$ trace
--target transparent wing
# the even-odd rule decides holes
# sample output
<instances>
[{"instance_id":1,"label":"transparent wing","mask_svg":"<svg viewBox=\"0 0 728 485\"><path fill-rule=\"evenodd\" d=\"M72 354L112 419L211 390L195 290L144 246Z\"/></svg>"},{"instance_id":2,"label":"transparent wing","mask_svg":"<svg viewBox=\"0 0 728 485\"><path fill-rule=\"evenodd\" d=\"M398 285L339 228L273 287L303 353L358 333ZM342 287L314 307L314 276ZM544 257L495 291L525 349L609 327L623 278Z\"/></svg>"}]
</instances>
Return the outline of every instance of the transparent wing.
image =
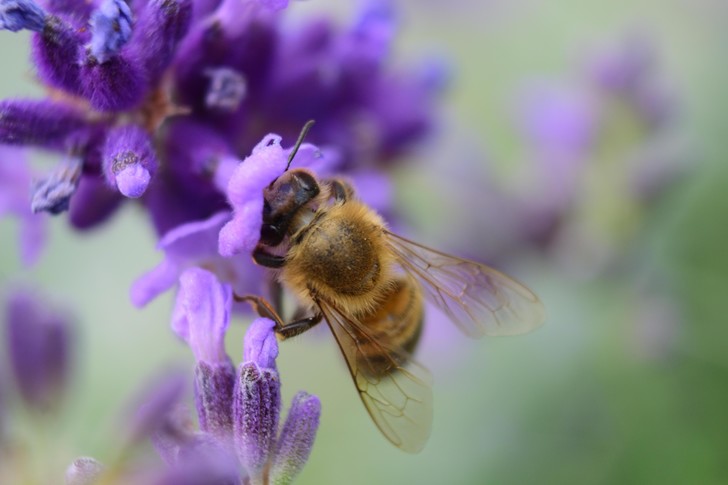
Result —
<instances>
[{"instance_id":1,"label":"transparent wing","mask_svg":"<svg viewBox=\"0 0 728 485\"><path fill-rule=\"evenodd\" d=\"M545 314L543 305L537 296L525 286L511 278L487 266L440 252L386 231L390 248L398 258L404 270L416 277L424 287L426 297L448 315L464 333L471 337L514 335L528 332L540 326L543 322Z\"/></svg>"},{"instance_id":2,"label":"transparent wing","mask_svg":"<svg viewBox=\"0 0 728 485\"><path fill-rule=\"evenodd\" d=\"M374 422L387 439L403 451L414 453L421 451L430 435L433 411L432 379L428 370L413 360L405 350L387 345L374 337L368 329L326 301L315 300L328 323L342 351L359 394L366 408Z\"/></svg>"}]
</instances>

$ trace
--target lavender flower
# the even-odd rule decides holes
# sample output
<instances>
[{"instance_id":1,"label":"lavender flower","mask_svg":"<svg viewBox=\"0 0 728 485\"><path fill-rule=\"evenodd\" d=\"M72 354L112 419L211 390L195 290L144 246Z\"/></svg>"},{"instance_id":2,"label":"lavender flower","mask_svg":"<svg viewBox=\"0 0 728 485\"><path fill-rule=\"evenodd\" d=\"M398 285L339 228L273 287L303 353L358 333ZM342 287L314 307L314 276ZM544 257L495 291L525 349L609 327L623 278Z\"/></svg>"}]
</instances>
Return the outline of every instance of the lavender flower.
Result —
<instances>
[{"instance_id":1,"label":"lavender flower","mask_svg":"<svg viewBox=\"0 0 728 485\"><path fill-rule=\"evenodd\" d=\"M302 470L311 452L319 424L321 405L318 398L301 391L294 396L290 410L278 441L270 472L270 483L277 485L285 485L291 483Z\"/></svg>"},{"instance_id":2,"label":"lavender flower","mask_svg":"<svg viewBox=\"0 0 728 485\"><path fill-rule=\"evenodd\" d=\"M67 386L70 371L71 337L72 329L66 316L49 308L35 295L27 291L17 291L10 294L6 302L5 323L6 339L12 375L22 398L31 409L40 410L57 410Z\"/></svg>"},{"instance_id":3,"label":"lavender flower","mask_svg":"<svg viewBox=\"0 0 728 485\"><path fill-rule=\"evenodd\" d=\"M87 48L88 52L98 62L102 64L118 53L122 46L128 42L132 32L132 14L129 5L123 0L104 0L100 5L99 9L92 14L90 21L92 35L90 43Z\"/></svg>"},{"instance_id":4,"label":"lavender flower","mask_svg":"<svg viewBox=\"0 0 728 485\"><path fill-rule=\"evenodd\" d=\"M3 0L0 4L0 30L9 30L15 32L25 29L37 32L41 31L45 24L46 12L32 0Z\"/></svg>"},{"instance_id":5,"label":"lavender flower","mask_svg":"<svg viewBox=\"0 0 728 485\"><path fill-rule=\"evenodd\" d=\"M79 457L72 462L67 469L65 475L65 483L68 485L93 485L103 473L105 467L98 461L91 457Z\"/></svg>"}]
</instances>

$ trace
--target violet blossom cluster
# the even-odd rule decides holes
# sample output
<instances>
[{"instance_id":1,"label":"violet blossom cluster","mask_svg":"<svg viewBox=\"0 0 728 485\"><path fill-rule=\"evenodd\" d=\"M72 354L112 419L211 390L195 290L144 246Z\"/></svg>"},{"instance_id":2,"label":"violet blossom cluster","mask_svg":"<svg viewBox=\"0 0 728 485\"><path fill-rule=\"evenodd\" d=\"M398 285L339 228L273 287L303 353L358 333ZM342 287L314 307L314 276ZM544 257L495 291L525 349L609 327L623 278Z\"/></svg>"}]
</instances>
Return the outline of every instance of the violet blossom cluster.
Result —
<instances>
[{"instance_id":1,"label":"violet blossom cluster","mask_svg":"<svg viewBox=\"0 0 728 485\"><path fill-rule=\"evenodd\" d=\"M33 182L30 195L15 193L15 203L29 203L32 212L67 213L71 224L77 231L99 227L130 199L144 206L159 237L165 261L135 282L130 294L135 305L142 306L175 283L182 270L195 264L210 267L237 291L262 293L260 271L245 258L230 257L255 243L255 227L227 226L220 239L244 238L242 248L215 247L216 234L234 217L255 212L263 202L258 185L233 174L247 156L270 159L274 154L265 150L267 144L292 143L304 123L312 118L317 122L295 164L315 169L319 175L336 172L367 188L359 195L378 210L391 212L387 171L432 130L432 109L440 86L435 68L402 70L390 68L391 46L398 27L395 12L387 0L365 1L351 24L342 28L323 15L284 28L282 19L286 9L296 8L286 1L240 0L62 1L0 0L0 30L32 32L32 59L38 78L50 93L45 99L8 99L0 102L0 144L38 148L61 155L58 165ZM27 169L19 160L0 160L0 165L12 173ZM244 208L237 203L245 198L250 203Z\"/></svg>"}]
</instances>

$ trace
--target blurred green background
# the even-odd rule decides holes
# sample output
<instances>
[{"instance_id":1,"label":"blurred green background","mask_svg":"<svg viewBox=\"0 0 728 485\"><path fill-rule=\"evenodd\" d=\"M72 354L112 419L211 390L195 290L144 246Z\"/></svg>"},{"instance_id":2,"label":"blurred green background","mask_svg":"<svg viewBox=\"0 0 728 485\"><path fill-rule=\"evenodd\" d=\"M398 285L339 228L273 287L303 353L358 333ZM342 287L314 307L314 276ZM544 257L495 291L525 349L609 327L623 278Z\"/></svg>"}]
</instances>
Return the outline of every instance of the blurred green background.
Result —
<instances>
[{"instance_id":1,"label":"blurred green background","mask_svg":"<svg viewBox=\"0 0 728 485\"><path fill-rule=\"evenodd\" d=\"M661 72L679 101L679 135L686 138L694 168L638 222L634 237L622 246L618 267L589 278L576 278L551 259L527 255L511 269L541 296L549 312L545 326L526 337L470 341L451 329L428 330L419 359L430 367L435 377L435 419L431 438L424 452L410 457L386 443L368 419L328 331L313 332L283 344L279 361L285 404L299 388L318 395L323 403L322 421L314 451L298 483L528 484L533 483L728 483L728 311L728 200L726 196L728 139L728 57L728 7L724 2L675 0L626 2L574 1L417 1L405 2L397 60L434 51L448 59L454 73L443 108L448 124L443 137L466 131L501 175L520 163L522 153L512 114L512 102L524 80L543 77L573 78L577 61L591 43L613 39L630 29L645 33L657 47ZM140 311L130 305L127 291L134 278L160 261L151 228L139 209L127 204L121 215L97 232L79 235L68 230L62 217L52 220L50 242L39 264L27 271L18 263L15 221L0 220L0 283L25 282L40 285L51 298L72 309L78 317L79 350L73 390L64 421L57 425L18 419L11 426L33 439L48 476L61 477L65 466L77 455L91 455L103 461L113 456L119 417L130 396L163 365L174 363L191 369L192 355L169 331L171 293ZM41 95L28 65L28 35L0 32L0 97ZM406 173L397 174L403 211L426 225L430 208ZM291 5L302 14L334 8L344 15L349 8L331 1L312 0ZM238 322L226 341L230 355L240 360L245 322ZM478 216L471 205L451 217ZM439 232L435 216L424 234Z\"/></svg>"}]
</instances>

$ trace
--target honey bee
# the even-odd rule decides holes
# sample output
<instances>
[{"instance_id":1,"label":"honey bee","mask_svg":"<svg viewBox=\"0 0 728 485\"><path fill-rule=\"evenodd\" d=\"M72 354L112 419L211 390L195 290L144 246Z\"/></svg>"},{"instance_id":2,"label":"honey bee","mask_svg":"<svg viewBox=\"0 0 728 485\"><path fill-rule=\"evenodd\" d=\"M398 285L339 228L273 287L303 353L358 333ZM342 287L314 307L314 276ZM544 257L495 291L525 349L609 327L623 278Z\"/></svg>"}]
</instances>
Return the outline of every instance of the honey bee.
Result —
<instances>
[{"instance_id":1,"label":"honey bee","mask_svg":"<svg viewBox=\"0 0 728 485\"><path fill-rule=\"evenodd\" d=\"M351 185L341 178L319 180L313 173L303 168L289 169L296 151L311 123L304 128L289 157L289 166L284 173L264 189L263 224L259 243L252 256L256 263L275 270L275 280L293 292L302 306L293 322L284 323L274 305L257 296L237 297L252 303L260 315L274 319L277 336L282 340L298 335L325 320L338 342L360 396L372 419L387 439L400 449L414 453L421 450L429 437L432 419L432 382L429 372L411 357L422 333L425 299L435 304L469 337L477 338L487 335L514 335L530 331L542 324L544 309L537 296L517 281L485 265L446 254L391 233L381 217L372 209L357 199Z\"/></svg>"}]
</instances>

